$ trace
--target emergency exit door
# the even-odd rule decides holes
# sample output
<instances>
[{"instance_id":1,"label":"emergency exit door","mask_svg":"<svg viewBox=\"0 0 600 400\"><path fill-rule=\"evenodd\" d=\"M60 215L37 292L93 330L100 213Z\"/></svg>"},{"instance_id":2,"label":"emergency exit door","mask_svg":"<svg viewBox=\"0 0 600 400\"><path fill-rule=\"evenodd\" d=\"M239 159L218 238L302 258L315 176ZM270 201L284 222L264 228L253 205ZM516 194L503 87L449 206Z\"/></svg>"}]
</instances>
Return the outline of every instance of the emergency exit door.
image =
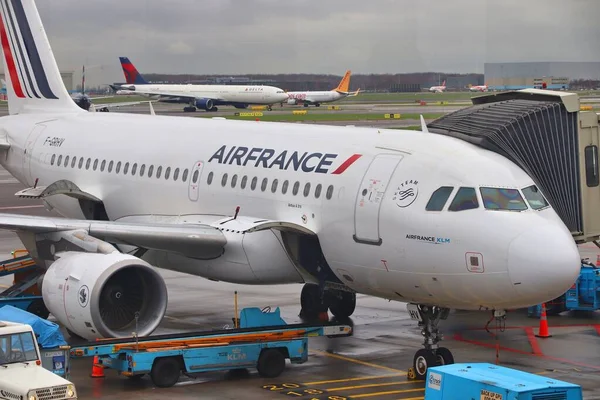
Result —
<instances>
[{"instance_id":1,"label":"emergency exit door","mask_svg":"<svg viewBox=\"0 0 600 400\"><path fill-rule=\"evenodd\" d=\"M189 184L188 196L191 201L197 201L199 196L199 189L204 162L202 161L197 161L192 169Z\"/></svg>"},{"instance_id":2,"label":"emergency exit door","mask_svg":"<svg viewBox=\"0 0 600 400\"><path fill-rule=\"evenodd\" d=\"M380 245L382 241L379 232L379 216L381 204L389 185L389 182L398 164L402 160L403 156L398 154L380 154L374 158L363 178L362 182L358 190L355 207L354 225L355 229L354 240L358 242L367 244Z\"/></svg>"}]
</instances>

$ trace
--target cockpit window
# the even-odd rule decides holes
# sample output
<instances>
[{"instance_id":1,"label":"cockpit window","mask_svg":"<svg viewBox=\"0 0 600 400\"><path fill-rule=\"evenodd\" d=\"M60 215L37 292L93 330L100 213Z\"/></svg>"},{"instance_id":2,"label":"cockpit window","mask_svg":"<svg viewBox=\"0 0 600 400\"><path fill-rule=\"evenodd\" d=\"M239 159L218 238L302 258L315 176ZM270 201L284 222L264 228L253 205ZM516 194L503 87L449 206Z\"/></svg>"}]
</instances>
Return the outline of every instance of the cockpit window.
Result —
<instances>
[{"instance_id":1,"label":"cockpit window","mask_svg":"<svg viewBox=\"0 0 600 400\"><path fill-rule=\"evenodd\" d=\"M447 201L453 190L453 187L443 186L434 191L431 197L426 206L426 211L441 211L445 205Z\"/></svg>"},{"instance_id":2,"label":"cockpit window","mask_svg":"<svg viewBox=\"0 0 600 400\"><path fill-rule=\"evenodd\" d=\"M476 192L474 188L470 187L461 187L454 198L448 209L450 211L460 211L479 208Z\"/></svg>"},{"instance_id":3,"label":"cockpit window","mask_svg":"<svg viewBox=\"0 0 600 400\"><path fill-rule=\"evenodd\" d=\"M536 185L532 185L523 189L522 190L524 196L532 209L537 210L544 208L549 207L549 204L539 190Z\"/></svg>"},{"instance_id":4,"label":"cockpit window","mask_svg":"<svg viewBox=\"0 0 600 400\"><path fill-rule=\"evenodd\" d=\"M526 210L528 208L519 191L516 189L496 188L482 187L480 190L484 207L489 210L520 211Z\"/></svg>"}]
</instances>

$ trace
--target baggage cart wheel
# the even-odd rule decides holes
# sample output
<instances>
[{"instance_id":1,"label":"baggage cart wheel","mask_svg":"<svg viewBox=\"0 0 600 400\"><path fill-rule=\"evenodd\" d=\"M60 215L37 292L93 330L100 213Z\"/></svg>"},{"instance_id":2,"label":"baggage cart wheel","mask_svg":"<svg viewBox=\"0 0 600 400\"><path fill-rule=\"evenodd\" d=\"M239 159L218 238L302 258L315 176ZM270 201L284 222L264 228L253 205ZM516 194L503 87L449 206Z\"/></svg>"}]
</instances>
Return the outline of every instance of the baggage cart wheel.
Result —
<instances>
[{"instance_id":1,"label":"baggage cart wheel","mask_svg":"<svg viewBox=\"0 0 600 400\"><path fill-rule=\"evenodd\" d=\"M277 349L264 349L261 353L258 360L257 365L257 369L261 377L272 378L278 377L282 373L285 368L285 358L283 354Z\"/></svg>"},{"instance_id":2,"label":"baggage cart wheel","mask_svg":"<svg viewBox=\"0 0 600 400\"><path fill-rule=\"evenodd\" d=\"M181 372L181 365L179 359L175 357L165 357L161 358L158 358L154 361L152 369L150 374L152 381L157 387L164 388L173 386L179 380Z\"/></svg>"}]
</instances>

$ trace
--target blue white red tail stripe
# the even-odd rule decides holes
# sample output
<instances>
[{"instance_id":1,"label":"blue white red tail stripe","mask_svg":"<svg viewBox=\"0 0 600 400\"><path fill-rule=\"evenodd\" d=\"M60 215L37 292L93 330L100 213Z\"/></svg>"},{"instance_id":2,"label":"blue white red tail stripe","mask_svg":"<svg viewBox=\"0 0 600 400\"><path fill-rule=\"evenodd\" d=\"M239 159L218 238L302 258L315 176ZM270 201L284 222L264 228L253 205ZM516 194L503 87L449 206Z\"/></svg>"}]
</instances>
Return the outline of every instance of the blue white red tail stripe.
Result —
<instances>
[{"instance_id":1,"label":"blue white red tail stripe","mask_svg":"<svg viewBox=\"0 0 600 400\"><path fill-rule=\"evenodd\" d=\"M0 10L2 17L0 24L0 38L11 82L16 96L20 98L37 98L54 99L58 98L51 89L24 9L20 0L3 0L0 4Z\"/></svg>"}]
</instances>

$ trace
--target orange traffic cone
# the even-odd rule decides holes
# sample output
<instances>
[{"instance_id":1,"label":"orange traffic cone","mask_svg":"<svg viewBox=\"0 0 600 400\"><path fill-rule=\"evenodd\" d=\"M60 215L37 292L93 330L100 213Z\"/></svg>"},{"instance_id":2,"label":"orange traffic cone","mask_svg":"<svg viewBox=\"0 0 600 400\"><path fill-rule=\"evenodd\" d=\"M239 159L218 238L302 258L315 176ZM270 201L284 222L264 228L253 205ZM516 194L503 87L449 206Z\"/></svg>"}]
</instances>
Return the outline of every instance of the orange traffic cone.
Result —
<instances>
[{"instance_id":1,"label":"orange traffic cone","mask_svg":"<svg viewBox=\"0 0 600 400\"><path fill-rule=\"evenodd\" d=\"M541 338L548 338L552 336L549 333L547 318L546 309L545 303L543 303L541 312L539 330L537 335L535 335L536 337Z\"/></svg>"},{"instance_id":2,"label":"orange traffic cone","mask_svg":"<svg viewBox=\"0 0 600 400\"><path fill-rule=\"evenodd\" d=\"M90 376L93 378L103 378L105 377L104 372L104 368L102 364L100 364L98 356L94 356L93 361L93 363L92 372Z\"/></svg>"}]
</instances>

